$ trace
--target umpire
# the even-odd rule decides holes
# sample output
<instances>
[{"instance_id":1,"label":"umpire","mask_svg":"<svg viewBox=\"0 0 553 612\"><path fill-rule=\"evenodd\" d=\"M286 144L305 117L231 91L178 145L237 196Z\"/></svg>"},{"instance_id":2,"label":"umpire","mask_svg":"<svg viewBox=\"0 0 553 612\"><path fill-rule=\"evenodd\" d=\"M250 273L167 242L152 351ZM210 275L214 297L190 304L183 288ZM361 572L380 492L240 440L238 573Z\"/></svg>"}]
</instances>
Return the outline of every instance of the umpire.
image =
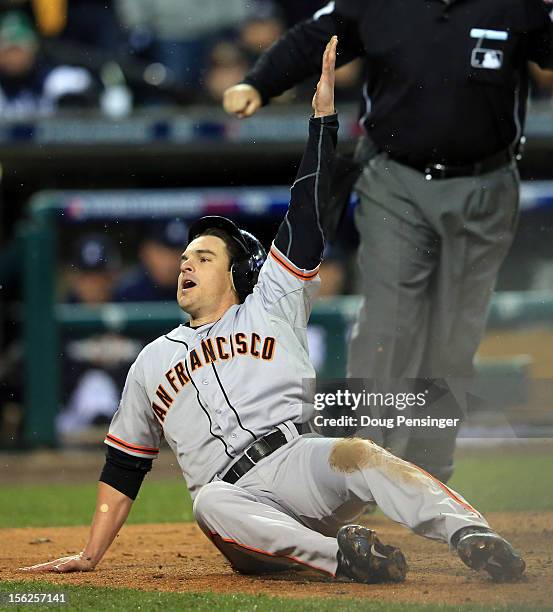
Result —
<instances>
[{"instance_id":1,"label":"umpire","mask_svg":"<svg viewBox=\"0 0 553 612\"><path fill-rule=\"evenodd\" d=\"M471 376L475 354L484 331L486 313L500 266L513 240L518 213L519 178L515 161L525 119L528 84L528 60L544 68L553 68L553 30L549 0L337 0L323 7L310 19L293 27L259 59L242 83L225 91L224 109L238 116L249 117L275 96L320 70L321 51L332 34L340 36L339 66L361 56L366 66L361 122L366 132L357 153L364 167L355 187L361 199L354 216L361 240L359 258L365 300L350 343L349 376L357 378L400 379L447 379ZM379 433L376 439L399 455L422 466L444 481L452 474L456 430L428 431ZM453 397L438 390L433 410L450 416Z\"/></svg>"}]
</instances>

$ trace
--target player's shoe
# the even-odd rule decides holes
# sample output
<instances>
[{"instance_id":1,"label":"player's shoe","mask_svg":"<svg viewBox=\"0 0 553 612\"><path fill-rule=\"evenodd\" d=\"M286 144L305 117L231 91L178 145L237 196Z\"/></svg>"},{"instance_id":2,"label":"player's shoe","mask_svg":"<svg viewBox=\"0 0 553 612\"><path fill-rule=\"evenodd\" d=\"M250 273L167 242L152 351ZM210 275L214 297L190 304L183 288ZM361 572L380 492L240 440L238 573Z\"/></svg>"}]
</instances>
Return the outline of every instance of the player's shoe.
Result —
<instances>
[{"instance_id":1,"label":"player's shoe","mask_svg":"<svg viewBox=\"0 0 553 612\"><path fill-rule=\"evenodd\" d=\"M511 544L495 532L486 528L468 527L459 530L454 537L455 545L460 558L467 566L477 571L484 570L496 581L500 582L513 581L520 579L525 569L525 562L519 553L515 551Z\"/></svg>"},{"instance_id":2,"label":"player's shoe","mask_svg":"<svg viewBox=\"0 0 553 612\"><path fill-rule=\"evenodd\" d=\"M339 548L338 557L338 568L336 574L336 579L367 583L400 582L404 580L407 572L407 564L404 556L400 549L389 545L381 544L374 531L359 525L347 525L338 530L337 539Z\"/></svg>"}]
</instances>

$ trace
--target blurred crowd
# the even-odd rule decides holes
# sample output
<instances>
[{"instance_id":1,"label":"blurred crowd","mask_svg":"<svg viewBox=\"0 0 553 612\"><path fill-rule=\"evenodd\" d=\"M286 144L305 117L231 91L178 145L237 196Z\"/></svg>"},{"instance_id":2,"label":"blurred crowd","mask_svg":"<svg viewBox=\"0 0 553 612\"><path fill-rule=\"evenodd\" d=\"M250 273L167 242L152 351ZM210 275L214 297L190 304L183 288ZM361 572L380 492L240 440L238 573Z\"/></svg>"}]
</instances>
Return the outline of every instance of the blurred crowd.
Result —
<instances>
[{"instance_id":1,"label":"blurred crowd","mask_svg":"<svg viewBox=\"0 0 553 612\"><path fill-rule=\"evenodd\" d=\"M225 89L241 80L260 54L268 47L291 25L311 15L324 4L324 0L202 0L200 10L198 0L24 0L0 0L0 117L16 117L53 114L57 109L72 107L100 109L109 116L124 116L134 108L155 105L219 104ZM357 101L361 68L359 61L340 70L337 76L337 99ZM283 97L282 102L312 95L313 83L308 83Z\"/></svg>"}]
</instances>

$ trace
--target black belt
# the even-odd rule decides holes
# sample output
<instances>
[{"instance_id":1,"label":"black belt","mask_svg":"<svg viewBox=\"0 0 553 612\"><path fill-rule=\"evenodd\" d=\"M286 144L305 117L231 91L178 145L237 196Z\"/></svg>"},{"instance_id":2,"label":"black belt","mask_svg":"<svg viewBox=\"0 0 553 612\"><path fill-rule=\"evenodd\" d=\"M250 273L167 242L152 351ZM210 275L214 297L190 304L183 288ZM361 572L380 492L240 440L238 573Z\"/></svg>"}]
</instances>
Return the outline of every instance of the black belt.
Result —
<instances>
[{"instance_id":1,"label":"black belt","mask_svg":"<svg viewBox=\"0 0 553 612\"><path fill-rule=\"evenodd\" d=\"M283 432L277 430L258 439L247 447L241 456L221 478L225 482L233 484L250 470L260 461L274 452L288 442ZM301 424L294 424L293 424L301 435Z\"/></svg>"},{"instance_id":2,"label":"black belt","mask_svg":"<svg viewBox=\"0 0 553 612\"><path fill-rule=\"evenodd\" d=\"M513 152L509 149L505 149L483 160L474 164L459 166L453 166L437 163L430 163L422 164L412 163L398 157L390 155L390 158L402 164L410 167L424 174L427 180L455 178L481 175L495 170L507 164L511 163L514 158Z\"/></svg>"}]
</instances>

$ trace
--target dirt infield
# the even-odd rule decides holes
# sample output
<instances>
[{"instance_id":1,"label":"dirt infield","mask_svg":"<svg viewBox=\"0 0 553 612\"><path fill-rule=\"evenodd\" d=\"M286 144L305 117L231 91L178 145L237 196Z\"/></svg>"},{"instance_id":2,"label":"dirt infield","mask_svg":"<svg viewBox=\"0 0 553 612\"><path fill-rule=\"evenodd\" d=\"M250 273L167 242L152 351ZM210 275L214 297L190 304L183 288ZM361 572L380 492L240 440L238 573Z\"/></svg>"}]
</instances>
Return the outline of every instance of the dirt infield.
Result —
<instances>
[{"instance_id":1,"label":"dirt infield","mask_svg":"<svg viewBox=\"0 0 553 612\"><path fill-rule=\"evenodd\" d=\"M242 576L233 572L219 553L193 524L128 525L124 527L116 542L95 572L79 574L26 574L13 569L76 552L82 547L88 532L86 527L60 528L29 528L0 530L0 580L47 579L60 584L119 587L161 591L242 593L297 597L325 597L340 596L382 601L457 604L464 603L550 605L550 586L553 582L553 512L539 513L491 513L488 518L495 527L509 538L524 553L528 567L526 580L515 584L494 584L487 577L468 570L444 545L420 538L380 517L372 518L370 526L375 528L385 541L401 546L409 560L410 570L406 582L398 585L365 585L336 583L304 571L260 577Z\"/></svg>"}]
</instances>

